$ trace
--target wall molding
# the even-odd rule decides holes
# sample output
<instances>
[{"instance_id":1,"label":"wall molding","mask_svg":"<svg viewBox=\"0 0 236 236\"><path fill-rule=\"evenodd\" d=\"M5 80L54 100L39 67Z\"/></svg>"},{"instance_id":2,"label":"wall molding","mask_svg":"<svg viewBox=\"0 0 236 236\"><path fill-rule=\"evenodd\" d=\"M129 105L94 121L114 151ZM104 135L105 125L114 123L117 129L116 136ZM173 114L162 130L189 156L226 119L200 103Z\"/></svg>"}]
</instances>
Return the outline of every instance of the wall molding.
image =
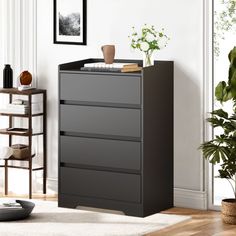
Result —
<instances>
[{"instance_id":1,"label":"wall molding","mask_svg":"<svg viewBox=\"0 0 236 236\"><path fill-rule=\"evenodd\" d=\"M203 43L203 75L203 116L202 114L203 132L202 134L203 138L203 142L210 140L213 136L213 130L210 124L206 120L209 116L209 112L213 110L214 93L213 70L213 56L214 58L213 51L213 14L212 16L213 8L213 0L207 1L203 1ZM212 166L209 162L205 160L204 163L204 176L205 186L204 190L206 191L208 196L207 201L207 208L210 209L219 210L219 208L215 208L213 204L213 183L214 179L212 170Z\"/></svg>"},{"instance_id":2,"label":"wall molding","mask_svg":"<svg viewBox=\"0 0 236 236\"><path fill-rule=\"evenodd\" d=\"M189 208L205 210L207 209L207 193L204 191L198 191L183 189L178 188L174 188L174 206L179 207Z\"/></svg>"}]
</instances>

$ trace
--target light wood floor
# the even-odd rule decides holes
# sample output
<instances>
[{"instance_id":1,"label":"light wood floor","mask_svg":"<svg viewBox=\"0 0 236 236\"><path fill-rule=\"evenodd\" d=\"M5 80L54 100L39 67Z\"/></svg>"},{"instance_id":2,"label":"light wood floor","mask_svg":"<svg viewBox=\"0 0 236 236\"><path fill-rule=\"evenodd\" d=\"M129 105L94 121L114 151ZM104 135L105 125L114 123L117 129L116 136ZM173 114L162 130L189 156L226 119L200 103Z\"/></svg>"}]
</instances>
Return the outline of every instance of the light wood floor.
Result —
<instances>
[{"instance_id":1,"label":"light wood floor","mask_svg":"<svg viewBox=\"0 0 236 236\"><path fill-rule=\"evenodd\" d=\"M147 235L149 236L204 236L236 236L236 226L224 224L221 219L220 212L214 211L204 211L191 209L181 208L173 208L163 212L164 213L172 214L187 215L192 217L192 219L182 223L173 226Z\"/></svg>"},{"instance_id":2,"label":"light wood floor","mask_svg":"<svg viewBox=\"0 0 236 236\"><path fill-rule=\"evenodd\" d=\"M38 199L48 201L57 201L57 195L54 194L50 195L38 194L34 194L32 195L33 199ZM11 194L7 195L7 196L0 193L0 198L23 198L27 199L28 197L28 195L21 195Z\"/></svg>"},{"instance_id":3,"label":"light wood floor","mask_svg":"<svg viewBox=\"0 0 236 236\"><path fill-rule=\"evenodd\" d=\"M220 216L220 212L214 211L204 211L191 209L181 208L173 208L163 212L162 213L182 215L187 215L192 217L192 219L176 225L167 228L147 235L145 236L236 236L236 225L228 225L223 223ZM57 195L46 195L34 194L33 197L35 199L47 200L52 201L57 201ZM7 197L18 198L16 197L23 198L27 198L27 195L10 195ZM0 197L5 197L3 196L0 195Z\"/></svg>"}]
</instances>

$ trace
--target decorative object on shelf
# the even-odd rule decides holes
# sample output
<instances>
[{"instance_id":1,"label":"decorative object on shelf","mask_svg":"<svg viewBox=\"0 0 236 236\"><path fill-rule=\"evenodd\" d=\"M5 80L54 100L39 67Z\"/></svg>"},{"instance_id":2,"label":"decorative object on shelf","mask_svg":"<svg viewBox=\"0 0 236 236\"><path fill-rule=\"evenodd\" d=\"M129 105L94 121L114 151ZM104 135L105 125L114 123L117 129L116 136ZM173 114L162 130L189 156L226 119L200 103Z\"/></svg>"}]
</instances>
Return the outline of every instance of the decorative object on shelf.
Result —
<instances>
[{"instance_id":1,"label":"decorative object on shelf","mask_svg":"<svg viewBox=\"0 0 236 236\"><path fill-rule=\"evenodd\" d=\"M86 45L86 22L87 0L54 0L54 44L69 44Z\"/></svg>"},{"instance_id":2,"label":"decorative object on shelf","mask_svg":"<svg viewBox=\"0 0 236 236\"><path fill-rule=\"evenodd\" d=\"M32 85L31 87L32 79L32 75L29 71L25 70L27 71L24 71L20 74L18 78L20 86L19 85L18 90L22 91L24 90L33 89Z\"/></svg>"},{"instance_id":3,"label":"decorative object on shelf","mask_svg":"<svg viewBox=\"0 0 236 236\"><path fill-rule=\"evenodd\" d=\"M20 220L24 219L30 215L33 210L35 206L36 205L32 202L23 200L15 200L15 202L11 203L2 204L2 206L0 206L0 221L11 221Z\"/></svg>"},{"instance_id":4,"label":"decorative object on shelf","mask_svg":"<svg viewBox=\"0 0 236 236\"><path fill-rule=\"evenodd\" d=\"M141 31L139 34L135 29L135 27L132 27L132 33L129 37L131 40L131 47L135 49L138 49L143 52L143 67L154 65L154 63L153 54L155 50L159 50L167 46L168 40L169 42L169 38L164 32L164 28L161 29L161 31L157 31L153 25L149 27L146 23L141 29Z\"/></svg>"},{"instance_id":5,"label":"decorative object on shelf","mask_svg":"<svg viewBox=\"0 0 236 236\"><path fill-rule=\"evenodd\" d=\"M22 144L15 144L11 146L12 152L13 152L12 155L15 159L19 159L21 160L29 158L30 154L29 146Z\"/></svg>"},{"instance_id":6,"label":"decorative object on shelf","mask_svg":"<svg viewBox=\"0 0 236 236\"><path fill-rule=\"evenodd\" d=\"M13 72L11 67L10 64L5 64L5 66L3 72L3 88L12 88L13 86Z\"/></svg>"},{"instance_id":7,"label":"decorative object on shelf","mask_svg":"<svg viewBox=\"0 0 236 236\"><path fill-rule=\"evenodd\" d=\"M114 62L115 52L115 45L105 45L101 47L101 49L103 53L104 60L106 64L112 64Z\"/></svg>"},{"instance_id":8,"label":"decorative object on shelf","mask_svg":"<svg viewBox=\"0 0 236 236\"><path fill-rule=\"evenodd\" d=\"M227 83L224 81L219 82L215 89L215 96L217 100L223 104L231 99L232 103L232 107L230 111L230 114L222 109L218 109L211 112L212 117L206 120L211 123L212 127L222 130L222 133L217 135L211 140L204 143L199 147L202 149L203 157L209 160L210 163L220 165L219 172L219 178L226 179L231 186L234 193L234 198L230 199L223 199L222 204L222 218L225 223L232 224L236 224L236 191L235 187L236 179L236 140L235 136L236 132L236 87L235 83L236 79L235 75L236 69L235 63L236 59L236 46L229 52L229 59L230 63L228 81ZM228 109L228 103L227 106Z\"/></svg>"},{"instance_id":9,"label":"decorative object on shelf","mask_svg":"<svg viewBox=\"0 0 236 236\"><path fill-rule=\"evenodd\" d=\"M30 85L32 81L32 76L30 72L28 71L24 71L20 74L19 78L20 80L20 84L23 85Z\"/></svg>"},{"instance_id":10,"label":"decorative object on shelf","mask_svg":"<svg viewBox=\"0 0 236 236\"><path fill-rule=\"evenodd\" d=\"M18 87L18 90L21 91L32 89L36 89L29 85L22 85Z\"/></svg>"}]
</instances>

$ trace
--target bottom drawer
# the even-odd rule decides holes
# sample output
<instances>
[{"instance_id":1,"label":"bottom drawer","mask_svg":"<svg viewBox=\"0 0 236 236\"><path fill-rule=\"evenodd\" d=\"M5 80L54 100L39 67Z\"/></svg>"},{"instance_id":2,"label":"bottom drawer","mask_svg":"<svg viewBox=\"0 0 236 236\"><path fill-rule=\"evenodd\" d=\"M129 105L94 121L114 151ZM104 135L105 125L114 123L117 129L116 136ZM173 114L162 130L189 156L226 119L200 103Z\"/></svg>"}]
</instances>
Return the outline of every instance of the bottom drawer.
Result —
<instances>
[{"instance_id":1,"label":"bottom drawer","mask_svg":"<svg viewBox=\"0 0 236 236\"><path fill-rule=\"evenodd\" d=\"M106 171L101 171L61 167L60 170L60 192L62 193L76 195L92 197L103 198L123 201L134 202L141 202L140 191L140 183L141 185L140 175L110 172Z\"/></svg>"}]
</instances>

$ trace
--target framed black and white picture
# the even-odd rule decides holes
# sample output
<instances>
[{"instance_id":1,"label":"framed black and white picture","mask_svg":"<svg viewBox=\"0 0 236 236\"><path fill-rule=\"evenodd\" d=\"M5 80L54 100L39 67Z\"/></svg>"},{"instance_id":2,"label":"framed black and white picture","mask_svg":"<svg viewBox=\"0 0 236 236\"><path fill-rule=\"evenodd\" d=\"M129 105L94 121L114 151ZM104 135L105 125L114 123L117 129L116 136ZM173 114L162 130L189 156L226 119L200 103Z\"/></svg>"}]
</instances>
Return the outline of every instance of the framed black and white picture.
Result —
<instances>
[{"instance_id":1,"label":"framed black and white picture","mask_svg":"<svg viewBox=\"0 0 236 236\"><path fill-rule=\"evenodd\" d=\"M86 45L86 10L87 12L86 5L86 0L54 0L54 43L59 44L71 44Z\"/></svg>"}]
</instances>

